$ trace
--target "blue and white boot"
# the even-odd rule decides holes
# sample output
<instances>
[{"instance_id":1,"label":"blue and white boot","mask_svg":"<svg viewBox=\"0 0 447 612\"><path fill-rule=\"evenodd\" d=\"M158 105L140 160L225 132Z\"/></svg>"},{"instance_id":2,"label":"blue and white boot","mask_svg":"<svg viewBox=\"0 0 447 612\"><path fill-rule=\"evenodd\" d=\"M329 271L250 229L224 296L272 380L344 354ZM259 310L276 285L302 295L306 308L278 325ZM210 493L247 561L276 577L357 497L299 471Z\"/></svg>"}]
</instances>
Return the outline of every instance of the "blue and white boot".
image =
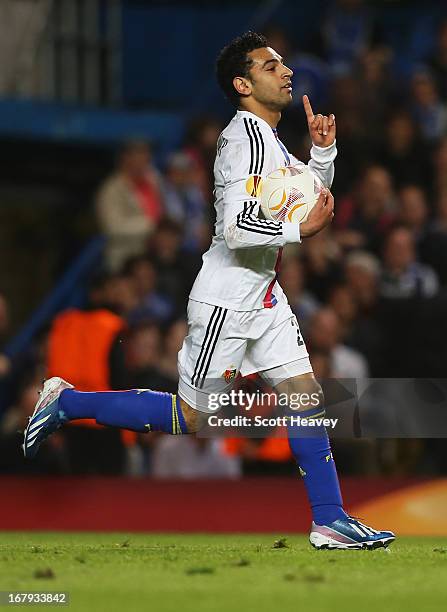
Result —
<instances>
[{"instance_id":1,"label":"blue and white boot","mask_svg":"<svg viewBox=\"0 0 447 612\"><path fill-rule=\"evenodd\" d=\"M348 516L346 519L339 519L327 525L317 525L313 522L309 538L311 545L318 549L373 549L382 547L385 548L395 540L395 534L390 531L379 531L367 526L356 519Z\"/></svg>"},{"instance_id":2,"label":"blue and white boot","mask_svg":"<svg viewBox=\"0 0 447 612\"><path fill-rule=\"evenodd\" d=\"M45 381L33 414L30 418L24 434L24 441L22 446L25 458L33 458L37 453L42 442L52 433L62 426L67 420L66 416L59 407L59 398L63 390L73 388L71 384L59 377L53 377Z\"/></svg>"}]
</instances>

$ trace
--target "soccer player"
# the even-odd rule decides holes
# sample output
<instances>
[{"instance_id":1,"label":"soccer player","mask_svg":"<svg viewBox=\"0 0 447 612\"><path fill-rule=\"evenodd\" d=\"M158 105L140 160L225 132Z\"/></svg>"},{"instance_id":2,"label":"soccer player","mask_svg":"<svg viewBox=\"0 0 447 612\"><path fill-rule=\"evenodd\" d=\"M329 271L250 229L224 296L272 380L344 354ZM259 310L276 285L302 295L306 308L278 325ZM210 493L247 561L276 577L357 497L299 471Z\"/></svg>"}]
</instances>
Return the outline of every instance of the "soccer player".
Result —
<instances>
[{"instance_id":1,"label":"soccer player","mask_svg":"<svg viewBox=\"0 0 447 612\"><path fill-rule=\"evenodd\" d=\"M259 217L259 184L262 177L279 168L301 163L285 149L276 130L282 113L292 100L292 72L262 36L250 31L224 47L217 60L217 79L223 91L238 110L219 138L214 169L216 222L212 244L203 257L203 264L191 292L188 307L189 331L179 355L179 386L177 395L141 390L90 393L77 391L68 383L57 376L47 380L24 435L23 449L26 457L33 457L44 439L68 420L94 417L98 423L142 432L163 431L172 434L184 434L198 431L209 413L209 394L228 393L238 372L244 375L256 372L279 393L306 393L319 399L318 405L297 408L300 415L311 418L324 415L322 389L314 377L308 354L296 320L277 281L282 249L287 243L296 243L318 232L330 223L334 214L334 200L328 189L333 180L336 151L334 116L314 115L309 99L303 98L312 145L310 166L326 186L305 222L297 224L268 221ZM321 425L309 436L305 427L291 425L289 420L288 434L290 446L304 480L313 516L309 542L317 548L374 548L388 545L396 538L392 532L375 530L350 517L344 510L335 466L326 431Z\"/></svg>"}]
</instances>

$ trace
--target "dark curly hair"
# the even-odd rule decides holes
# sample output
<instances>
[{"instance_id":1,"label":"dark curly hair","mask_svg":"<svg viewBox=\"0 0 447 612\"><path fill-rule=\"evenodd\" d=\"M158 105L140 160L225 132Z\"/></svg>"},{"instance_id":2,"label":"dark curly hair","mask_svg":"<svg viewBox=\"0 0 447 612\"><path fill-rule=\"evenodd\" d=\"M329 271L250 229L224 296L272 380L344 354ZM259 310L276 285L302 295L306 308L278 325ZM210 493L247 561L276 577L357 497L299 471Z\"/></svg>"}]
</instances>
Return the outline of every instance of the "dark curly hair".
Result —
<instances>
[{"instance_id":1,"label":"dark curly hair","mask_svg":"<svg viewBox=\"0 0 447 612\"><path fill-rule=\"evenodd\" d=\"M249 70L253 61L248 57L248 53L256 49L267 47L267 40L264 36L254 32L249 31L241 36L236 38L223 48L218 57L216 63L216 72L218 83L228 99L236 106L239 104L240 95L233 86L233 79L236 77L248 77Z\"/></svg>"}]
</instances>

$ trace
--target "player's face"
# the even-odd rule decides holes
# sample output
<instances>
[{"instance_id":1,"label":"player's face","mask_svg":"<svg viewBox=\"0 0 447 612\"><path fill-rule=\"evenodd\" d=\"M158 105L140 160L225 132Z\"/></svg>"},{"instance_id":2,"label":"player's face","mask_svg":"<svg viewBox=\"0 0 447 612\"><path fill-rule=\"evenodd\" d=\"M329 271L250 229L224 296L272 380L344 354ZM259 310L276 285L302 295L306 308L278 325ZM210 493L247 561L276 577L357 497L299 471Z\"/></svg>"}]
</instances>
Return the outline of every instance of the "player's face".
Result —
<instances>
[{"instance_id":1,"label":"player's face","mask_svg":"<svg viewBox=\"0 0 447 612\"><path fill-rule=\"evenodd\" d=\"M283 58L275 51L269 47L254 50L248 54L253 63L249 72L249 78L251 86L251 94L255 100L272 110L280 111L290 104L292 100L292 87L291 78L294 72L283 63Z\"/></svg>"}]
</instances>

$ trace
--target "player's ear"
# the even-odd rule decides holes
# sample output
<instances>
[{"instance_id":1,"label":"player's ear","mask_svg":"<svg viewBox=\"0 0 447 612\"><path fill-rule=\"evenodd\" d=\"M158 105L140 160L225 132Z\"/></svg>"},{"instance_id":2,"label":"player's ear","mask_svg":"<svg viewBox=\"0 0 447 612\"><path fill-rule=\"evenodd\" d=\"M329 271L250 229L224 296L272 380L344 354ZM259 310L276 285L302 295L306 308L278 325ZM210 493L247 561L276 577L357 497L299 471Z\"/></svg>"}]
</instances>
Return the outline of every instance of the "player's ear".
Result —
<instances>
[{"instance_id":1,"label":"player's ear","mask_svg":"<svg viewBox=\"0 0 447 612\"><path fill-rule=\"evenodd\" d=\"M252 89L251 88L251 84L249 80L243 77L235 77L233 80L233 85L239 95L246 96L250 94L251 94Z\"/></svg>"}]
</instances>

